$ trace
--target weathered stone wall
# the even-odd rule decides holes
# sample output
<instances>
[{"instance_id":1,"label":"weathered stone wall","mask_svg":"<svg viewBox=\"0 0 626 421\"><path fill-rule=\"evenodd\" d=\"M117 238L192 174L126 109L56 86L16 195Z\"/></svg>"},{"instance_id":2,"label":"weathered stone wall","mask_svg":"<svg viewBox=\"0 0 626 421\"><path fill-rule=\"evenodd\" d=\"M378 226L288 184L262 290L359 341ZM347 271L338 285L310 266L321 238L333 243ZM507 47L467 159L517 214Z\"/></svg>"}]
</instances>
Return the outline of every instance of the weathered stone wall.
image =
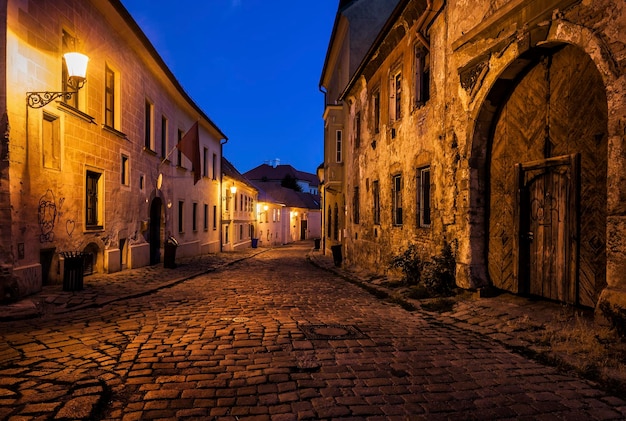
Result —
<instances>
[{"instance_id":1,"label":"weathered stone wall","mask_svg":"<svg viewBox=\"0 0 626 421\"><path fill-rule=\"evenodd\" d=\"M413 18L417 2L411 2L402 18L395 24L346 98L349 114L346 119L346 178L347 228L346 251L348 263L383 273L389 258L413 243L421 245L426 255L436 253L444 242L452 243L457 263L457 285L468 288L478 287L491 282L487 273L487 253L490 144L494 122L502 102L518 78L531 63L528 57L542 48L571 44L585 52L597 67L605 86L608 105L607 245L607 282L610 289L625 289L626 256L626 174L623 170L626 159L624 144L626 133L626 79L624 75L626 59L626 6L622 2L602 1L551 0L545 2L501 1L458 1L446 3L429 28L430 65L431 97L424 106L414 107L414 48L419 42ZM432 180L432 222L430 227L419 228L416 219L416 168L430 164ZM402 68L402 119L391 123L389 116L391 71ZM391 224L391 177L400 173L405 181L402 191L404 220L401 227ZM381 91L381 131L377 135L372 128L372 91ZM376 179L380 184L381 224L373 225L371 185ZM355 186L360 190L360 221L356 225L352 219L351 199ZM357 113L361 114L360 146L355 146L355 121Z\"/></svg>"}]
</instances>

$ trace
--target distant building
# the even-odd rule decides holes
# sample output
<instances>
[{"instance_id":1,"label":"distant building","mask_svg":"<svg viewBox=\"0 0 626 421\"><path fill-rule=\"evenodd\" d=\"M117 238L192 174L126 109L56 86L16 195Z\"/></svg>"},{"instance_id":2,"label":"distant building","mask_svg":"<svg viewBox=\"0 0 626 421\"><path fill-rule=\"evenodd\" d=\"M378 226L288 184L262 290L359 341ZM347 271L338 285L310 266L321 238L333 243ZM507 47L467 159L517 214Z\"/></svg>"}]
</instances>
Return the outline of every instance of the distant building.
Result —
<instances>
[{"instance_id":1,"label":"distant building","mask_svg":"<svg viewBox=\"0 0 626 421\"><path fill-rule=\"evenodd\" d=\"M33 2L7 0L0 11L4 25L0 73L4 95L0 96L1 119L0 160L0 263L3 276L13 275L19 278L19 296L37 292L43 284L59 282L63 276L64 260L59 252L76 251L85 253L85 273L113 272L162 262L165 241L172 235L178 242L177 257L220 250L220 233L202 222L219 219L221 145L227 138L198 105L190 98L119 0L40 0ZM74 92L64 54L75 51L88 55L89 59L84 87ZM183 137L191 148L182 153L174 147Z\"/></svg>"},{"instance_id":2,"label":"distant building","mask_svg":"<svg viewBox=\"0 0 626 421\"><path fill-rule=\"evenodd\" d=\"M243 248L251 247L253 238L257 237L256 231L257 217L258 189L237 170L226 158L222 157L222 161L221 165L223 174L222 187L222 251L228 251Z\"/></svg>"},{"instance_id":3,"label":"distant building","mask_svg":"<svg viewBox=\"0 0 626 421\"><path fill-rule=\"evenodd\" d=\"M319 180L317 175L297 170L290 165L281 165L277 163L279 161L273 161L270 165L266 164L263 164L245 173L246 177L251 180L256 180L266 182L282 182L288 179L294 180L300 187L302 192L314 195L319 195Z\"/></svg>"},{"instance_id":4,"label":"distant building","mask_svg":"<svg viewBox=\"0 0 626 421\"><path fill-rule=\"evenodd\" d=\"M245 173L244 176L252 181L259 191L257 211L259 246L272 246L306 239L321 238L321 213L319 196L311 191L317 191L318 176L296 170L291 165L280 165L272 166L264 164ZM291 188L282 186L286 180L292 184ZM303 190L299 191L295 190L296 186Z\"/></svg>"}]
</instances>

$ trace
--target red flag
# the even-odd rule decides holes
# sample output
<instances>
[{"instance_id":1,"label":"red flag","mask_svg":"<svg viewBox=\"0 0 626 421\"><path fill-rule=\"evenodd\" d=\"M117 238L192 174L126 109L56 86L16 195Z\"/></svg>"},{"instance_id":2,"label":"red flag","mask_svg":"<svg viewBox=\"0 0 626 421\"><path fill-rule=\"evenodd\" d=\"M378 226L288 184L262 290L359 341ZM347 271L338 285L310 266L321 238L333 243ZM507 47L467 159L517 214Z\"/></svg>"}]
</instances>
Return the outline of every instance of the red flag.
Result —
<instances>
[{"instance_id":1,"label":"red flag","mask_svg":"<svg viewBox=\"0 0 626 421\"><path fill-rule=\"evenodd\" d=\"M200 163L199 133L198 124L198 120L194 124L182 138L176 146L192 163L192 170L194 173L194 185L201 179Z\"/></svg>"}]
</instances>

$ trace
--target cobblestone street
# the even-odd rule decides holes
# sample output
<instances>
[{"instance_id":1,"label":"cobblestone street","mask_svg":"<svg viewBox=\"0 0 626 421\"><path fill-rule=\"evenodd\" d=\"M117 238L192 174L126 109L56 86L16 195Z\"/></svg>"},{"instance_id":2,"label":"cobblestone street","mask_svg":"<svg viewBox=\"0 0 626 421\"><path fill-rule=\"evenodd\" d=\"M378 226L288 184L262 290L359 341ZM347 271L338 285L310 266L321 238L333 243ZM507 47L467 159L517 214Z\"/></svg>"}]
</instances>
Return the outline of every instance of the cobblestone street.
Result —
<instances>
[{"instance_id":1,"label":"cobblestone street","mask_svg":"<svg viewBox=\"0 0 626 421\"><path fill-rule=\"evenodd\" d=\"M499 419L625 419L626 403L590 382L565 375L510 351L489 338L447 323L445 319L423 311L408 312L398 305L382 301L339 276L308 263L306 257L310 243L300 243L269 250L155 292L61 314L48 314L44 317L0 323L0 419L16 420L29 419L226 419L290 420L295 419Z\"/></svg>"}]
</instances>

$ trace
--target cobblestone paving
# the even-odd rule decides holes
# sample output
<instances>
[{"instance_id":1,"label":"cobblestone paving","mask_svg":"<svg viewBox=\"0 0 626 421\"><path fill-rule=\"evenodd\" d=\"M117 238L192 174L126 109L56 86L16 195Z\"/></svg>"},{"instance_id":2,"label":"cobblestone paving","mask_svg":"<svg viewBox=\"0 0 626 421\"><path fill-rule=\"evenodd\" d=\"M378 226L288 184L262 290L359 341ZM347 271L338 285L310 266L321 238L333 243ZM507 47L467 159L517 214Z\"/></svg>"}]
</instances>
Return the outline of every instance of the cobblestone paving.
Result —
<instances>
[{"instance_id":1,"label":"cobblestone paving","mask_svg":"<svg viewBox=\"0 0 626 421\"><path fill-rule=\"evenodd\" d=\"M464 330L424 312L408 312L396 305L384 302L333 274L313 266L304 260L308 245L296 245L270 250L235 264L144 296L65 314L51 314L47 317L0 324L0 419L18 420L27 419L226 419L290 420L295 419L517 419L623 419L626 415L626 403L586 381L570 377L511 352L489 338Z\"/></svg>"}]
</instances>

